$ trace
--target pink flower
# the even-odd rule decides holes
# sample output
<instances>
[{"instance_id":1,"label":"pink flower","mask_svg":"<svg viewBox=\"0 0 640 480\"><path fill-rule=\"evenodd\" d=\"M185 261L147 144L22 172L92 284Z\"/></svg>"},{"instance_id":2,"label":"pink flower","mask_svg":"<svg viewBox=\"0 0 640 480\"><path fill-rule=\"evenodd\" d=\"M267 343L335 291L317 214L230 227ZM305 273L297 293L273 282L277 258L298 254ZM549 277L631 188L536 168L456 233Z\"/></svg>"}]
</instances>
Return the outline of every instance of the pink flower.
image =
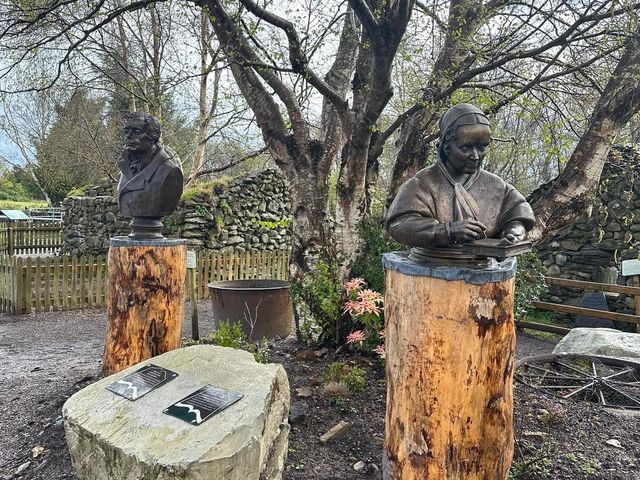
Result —
<instances>
[{"instance_id":1,"label":"pink flower","mask_svg":"<svg viewBox=\"0 0 640 480\"><path fill-rule=\"evenodd\" d=\"M348 313L353 316L357 316L363 314L360 302L352 300L347 300L344 305L343 310L344 313Z\"/></svg>"},{"instance_id":2,"label":"pink flower","mask_svg":"<svg viewBox=\"0 0 640 480\"><path fill-rule=\"evenodd\" d=\"M366 337L365 338L365 334L362 330L358 330L350 333L346 338L347 344L352 344L359 343L361 346L364 341Z\"/></svg>"},{"instance_id":3,"label":"pink flower","mask_svg":"<svg viewBox=\"0 0 640 480\"><path fill-rule=\"evenodd\" d=\"M376 353L383 359L387 358L386 357L386 349L384 344L382 344L377 346L372 350Z\"/></svg>"},{"instance_id":4,"label":"pink flower","mask_svg":"<svg viewBox=\"0 0 640 480\"><path fill-rule=\"evenodd\" d=\"M367 301L372 302L377 305L383 305L383 296L379 293L370 289L364 289L358 293L358 300L363 301Z\"/></svg>"},{"instance_id":5,"label":"pink flower","mask_svg":"<svg viewBox=\"0 0 640 480\"><path fill-rule=\"evenodd\" d=\"M359 314L370 313L377 316L380 311L380 307L370 300L362 300L358 302L358 306Z\"/></svg>"},{"instance_id":6,"label":"pink flower","mask_svg":"<svg viewBox=\"0 0 640 480\"><path fill-rule=\"evenodd\" d=\"M350 280L344 285L347 295L356 290L364 285L365 285L365 281L361 278L354 278Z\"/></svg>"}]
</instances>

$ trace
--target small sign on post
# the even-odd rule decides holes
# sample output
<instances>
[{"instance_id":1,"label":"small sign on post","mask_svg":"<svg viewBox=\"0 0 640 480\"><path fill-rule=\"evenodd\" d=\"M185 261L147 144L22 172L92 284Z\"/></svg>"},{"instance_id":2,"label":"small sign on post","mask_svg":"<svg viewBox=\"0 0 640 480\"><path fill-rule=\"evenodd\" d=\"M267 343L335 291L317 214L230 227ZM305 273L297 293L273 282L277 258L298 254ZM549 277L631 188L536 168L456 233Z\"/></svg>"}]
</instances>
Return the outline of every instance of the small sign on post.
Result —
<instances>
[{"instance_id":1,"label":"small sign on post","mask_svg":"<svg viewBox=\"0 0 640 480\"><path fill-rule=\"evenodd\" d=\"M640 275L640 259L631 259L622 261L622 276L633 276L632 282L633 286L638 287L640 286L640 278L637 276ZM640 316L640 296L636 295L634 298L635 302L635 314ZM636 324L636 332L640 334L640 324Z\"/></svg>"},{"instance_id":2,"label":"small sign on post","mask_svg":"<svg viewBox=\"0 0 640 480\"><path fill-rule=\"evenodd\" d=\"M199 326L196 284L196 274L197 262L196 251L188 250L186 255L187 279L190 289L190 299L192 306L192 314L191 318L192 324L192 338L197 341L199 338Z\"/></svg>"},{"instance_id":3,"label":"small sign on post","mask_svg":"<svg viewBox=\"0 0 640 480\"><path fill-rule=\"evenodd\" d=\"M186 260L186 268L189 269L195 269L196 267L196 252L194 251L189 250L187 251Z\"/></svg>"}]
</instances>

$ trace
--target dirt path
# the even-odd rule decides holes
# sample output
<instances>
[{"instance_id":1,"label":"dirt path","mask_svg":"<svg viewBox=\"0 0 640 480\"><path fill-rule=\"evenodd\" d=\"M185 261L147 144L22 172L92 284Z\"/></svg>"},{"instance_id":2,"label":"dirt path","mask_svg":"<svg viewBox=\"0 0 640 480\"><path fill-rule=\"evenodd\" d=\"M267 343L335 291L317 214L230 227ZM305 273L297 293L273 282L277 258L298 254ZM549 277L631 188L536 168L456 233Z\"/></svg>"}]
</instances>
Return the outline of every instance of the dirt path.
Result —
<instances>
[{"instance_id":1,"label":"dirt path","mask_svg":"<svg viewBox=\"0 0 640 480\"><path fill-rule=\"evenodd\" d=\"M0 480L11 479L20 468L24 468L19 478L53 480L74 478L66 448L60 414L61 405L74 392L96 379L99 374L106 320L104 311L75 311L23 316L0 315ZM345 357L329 353L319 356L289 339L272 345L269 360L282 363L288 372L292 391L292 400L297 400L294 389L304 386L312 387L313 396L307 399L308 413L302 423L293 426L290 438L290 448L285 480L382 478L379 471L382 445L385 386L383 368L375 361L357 356ZM640 464L640 431L636 417L619 419L608 412L597 410L597 423L588 421L594 414L589 406L580 406L576 418L570 414L562 425L550 425L551 430L563 431L567 441L559 441L554 448L548 440L536 447L560 451L569 448L578 438L584 448L593 449L609 438L619 438L626 446L635 441L626 451L610 452L600 460L592 455L575 456L580 463L573 468L571 462L560 460L553 473L525 472L518 479L582 479L630 480L640 478L633 466ZM360 363L367 368L367 387L361 395L336 399L325 394L319 379L327 364L337 360ZM554 402L523 386L516 386L516 430L539 432L547 427L536 424L536 410L553 406ZM526 336L518 336L517 357L549 353L553 347L552 343ZM343 418L352 423L350 433L330 445L319 445L318 437ZM203 302L199 305L202 334L212 329L209 303ZM189 337L190 311L186 311L184 336ZM33 459L32 448L41 446L46 450ZM366 466L359 472L352 468L360 460ZM585 473L597 462L594 475ZM523 440L531 444L537 437Z\"/></svg>"}]
</instances>

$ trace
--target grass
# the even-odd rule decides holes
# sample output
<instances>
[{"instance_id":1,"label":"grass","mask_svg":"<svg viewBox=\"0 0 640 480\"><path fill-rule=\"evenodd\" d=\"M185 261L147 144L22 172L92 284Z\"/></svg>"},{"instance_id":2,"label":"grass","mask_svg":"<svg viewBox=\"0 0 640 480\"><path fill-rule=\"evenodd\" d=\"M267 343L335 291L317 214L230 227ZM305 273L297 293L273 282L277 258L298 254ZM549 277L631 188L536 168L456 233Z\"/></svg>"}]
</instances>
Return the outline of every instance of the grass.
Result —
<instances>
[{"instance_id":1,"label":"grass","mask_svg":"<svg viewBox=\"0 0 640 480\"><path fill-rule=\"evenodd\" d=\"M525 320L529 322L566 327L570 327L572 326L570 322L564 318L562 318L554 312L532 309L526 312ZM524 333L532 337L547 341L558 342L562 337L562 335L525 328L523 329Z\"/></svg>"},{"instance_id":2,"label":"grass","mask_svg":"<svg viewBox=\"0 0 640 480\"><path fill-rule=\"evenodd\" d=\"M48 206L45 200L40 200L20 201L6 200L0 200L0 209L15 210L27 210L31 208L43 208Z\"/></svg>"}]
</instances>

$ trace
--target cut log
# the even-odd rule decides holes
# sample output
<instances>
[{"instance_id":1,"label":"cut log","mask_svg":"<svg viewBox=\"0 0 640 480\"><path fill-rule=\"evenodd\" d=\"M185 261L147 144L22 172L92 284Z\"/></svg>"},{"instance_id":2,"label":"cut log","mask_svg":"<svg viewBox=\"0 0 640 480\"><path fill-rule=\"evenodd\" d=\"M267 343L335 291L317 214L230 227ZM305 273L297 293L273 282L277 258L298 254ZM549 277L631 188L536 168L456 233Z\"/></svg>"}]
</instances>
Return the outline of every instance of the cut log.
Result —
<instances>
[{"instance_id":1,"label":"cut log","mask_svg":"<svg viewBox=\"0 0 640 480\"><path fill-rule=\"evenodd\" d=\"M384 480L507 480L513 454L513 407L512 384L515 347L515 333L513 312L514 258L501 263L502 277L489 270L475 270L458 267L421 268L419 264L404 259L400 262L412 268L400 268L387 253L384 261L386 269L385 304L387 364L387 400L384 463Z\"/></svg>"},{"instance_id":2,"label":"cut log","mask_svg":"<svg viewBox=\"0 0 640 480\"><path fill-rule=\"evenodd\" d=\"M109 289L107 303L108 323L103 360L103 374L109 375L147 359L180 347L185 303L186 246L185 240L133 240L118 237L112 239L108 257Z\"/></svg>"}]
</instances>

